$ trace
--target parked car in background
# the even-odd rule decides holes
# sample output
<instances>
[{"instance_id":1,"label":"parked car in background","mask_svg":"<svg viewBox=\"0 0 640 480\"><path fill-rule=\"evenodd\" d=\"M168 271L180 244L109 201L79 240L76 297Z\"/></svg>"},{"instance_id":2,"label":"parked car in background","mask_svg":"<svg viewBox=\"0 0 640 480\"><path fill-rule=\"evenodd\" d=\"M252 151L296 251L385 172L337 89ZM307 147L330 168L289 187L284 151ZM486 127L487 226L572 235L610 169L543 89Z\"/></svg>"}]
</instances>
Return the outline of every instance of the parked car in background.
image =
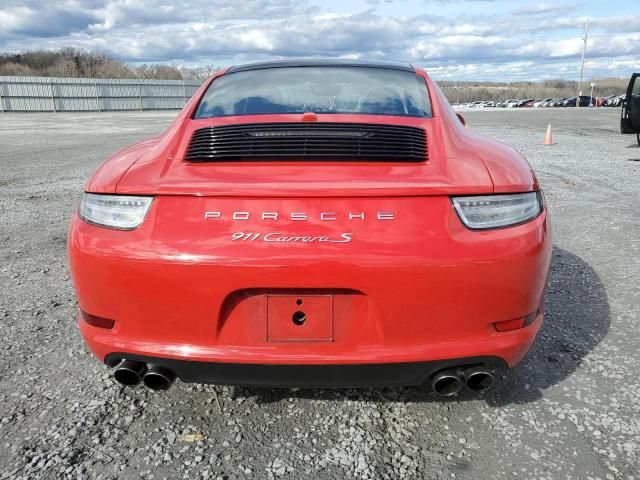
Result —
<instances>
[{"instance_id":1,"label":"parked car in background","mask_svg":"<svg viewBox=\"0 0 640 480\"><path fill-rule=\"evenodd\" d=\"M579 107L587 107L595 105L595 99L589 96L580 96L579 103ZM576 101L577 97L572 97L562 102L562 106L569 107L576 107Z\"/></svg>"},{"instance_id":2,"label":"parked car in background","mask_svg":"<svg viewBox=\"0 0 640 480\"><path fill-rule=\"evenodd\" d=\"M614 97L614 95L608 95L610 96L597 97L596 100L596 105L599 107L606 106L608 105L608 101Z\"/></svg>"},{"instance_id":3,"label":"parked car in background","mask_svg":"<svg viewBox=\"0 0 640 480\"><path fill-rule=\"evenodd\" d=\"M625 100L626 96L624 93L623 95L615 96L609 99L607 103L607 106L613 107L617 107L622 105Z\"/></svg>"},{"instance_id":4,"label":"parked car in background","mask_svg":"<svg viewBox=\"0 0 640 480\"><path fill-rule=\"evenodd\" d=\"M622 103L621 118L620 128L622 134L636 134L638 143L640 146L640 73L634 73L632 75L627 88L627 92Z\"/></svg>"},{"instance_id":5,"label":"parked car in background","mask_svg":"<svg viewBox=\"0 0 640 480\"><path fill-rule=\"evenodd\" d=\"M575 106L575 101L576 97L566 97L562 98L526 99L511 99L495 101L480 100L464 103L457 103L453 105L454 107L473 108L484 108L488 107L505 108L513 108L532 107L537 108L558 107ZM591 105L601 107L605 106L610 107L620 106L625 98L625 94L621 95L611 95L591 98L588 96L582 96L580 102L580 106L587 107Z\"/></svg>"},{"instance_id":6,"label":"parked car in background","mask_svg":"<svg viewBox=\"0 0 640 480\"><path fill-rule=\"evenodd\" d=\"M535 108L539 108L544 107L546 103L554 99L550 98L546 98L544 99L538 100L533 103L533 107Z\"/></svg>"}]
</instances>

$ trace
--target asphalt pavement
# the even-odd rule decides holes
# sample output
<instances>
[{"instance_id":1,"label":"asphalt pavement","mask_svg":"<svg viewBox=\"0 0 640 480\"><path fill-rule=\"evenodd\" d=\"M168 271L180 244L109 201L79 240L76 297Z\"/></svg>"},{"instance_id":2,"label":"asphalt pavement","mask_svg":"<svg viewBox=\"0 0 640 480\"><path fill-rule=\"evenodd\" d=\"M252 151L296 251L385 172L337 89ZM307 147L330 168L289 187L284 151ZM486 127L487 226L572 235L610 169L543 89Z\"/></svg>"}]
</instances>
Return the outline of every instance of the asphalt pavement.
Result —
<instances>
[{"instance_id":1,"label":"asphalt pavement","mask_svg":"<svg viewBox=\"0 0 640 480\"><path fill-rule=\"evenodd\" d=\"M528 357L487 393L444 400L419 388L360 390L269 390L177 384L167 393L119 387L108 369L88 353L75 326L77 309L66 263L66 228L86 179L107 155L122 145L162 131L176 112L0 114L0 456L0 479L90 478L197 479L511 479L640 479L640 328L640 150L634 137L618 134L619 109L583 109L463 111L469 127L517 147L530 160L544 188L552 217L554 248L543 329ZM552 124L555 145L542 145L547 124Z\"/></svg>"}]
</instances>

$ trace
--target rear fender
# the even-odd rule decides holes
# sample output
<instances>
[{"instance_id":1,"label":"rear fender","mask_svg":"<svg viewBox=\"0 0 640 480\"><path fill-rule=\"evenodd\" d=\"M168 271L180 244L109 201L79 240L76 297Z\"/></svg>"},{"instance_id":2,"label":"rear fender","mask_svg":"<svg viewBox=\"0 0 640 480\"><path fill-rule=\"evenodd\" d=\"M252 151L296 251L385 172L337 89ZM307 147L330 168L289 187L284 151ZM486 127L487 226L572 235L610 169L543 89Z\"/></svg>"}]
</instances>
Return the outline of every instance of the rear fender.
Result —
<instances>
[{"instance_id":1,"label":"rear fender","mask_svg":"<svg viewBox=\"0 0 640 480\"><path fill-rule=\"evenodd\" d=\"M540 187L532 168L522 154L512 147L494 139L479 135L462 123L451 106L443 93L424 71L417 69L417 73L424 78L429 88L433 106L433 116L440 118L441 124L443 147L449 158L455 159L459 162L473 160L483 163L493 183L493 193L513 193L538 190Z\"/></svg>"}]
</instances>

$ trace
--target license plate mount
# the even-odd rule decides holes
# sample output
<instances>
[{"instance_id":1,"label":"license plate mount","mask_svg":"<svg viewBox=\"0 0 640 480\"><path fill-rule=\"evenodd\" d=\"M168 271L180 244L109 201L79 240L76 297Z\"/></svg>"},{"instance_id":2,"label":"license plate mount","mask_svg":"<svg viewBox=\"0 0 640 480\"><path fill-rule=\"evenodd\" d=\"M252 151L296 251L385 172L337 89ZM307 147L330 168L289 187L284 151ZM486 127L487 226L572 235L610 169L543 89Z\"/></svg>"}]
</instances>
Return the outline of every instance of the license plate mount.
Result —
<instances>
[{"instance_id":1,"label":"license plate mount","mask_svg":"<svg viewBox=\"0 0 640 480\"><path fill-rule=\"evenodd\" d=\"M272 342L332 342L334 338L333 311L333 295L274 295L268 294L267 299L267 341Z\"/></svg>"}]
</instances>

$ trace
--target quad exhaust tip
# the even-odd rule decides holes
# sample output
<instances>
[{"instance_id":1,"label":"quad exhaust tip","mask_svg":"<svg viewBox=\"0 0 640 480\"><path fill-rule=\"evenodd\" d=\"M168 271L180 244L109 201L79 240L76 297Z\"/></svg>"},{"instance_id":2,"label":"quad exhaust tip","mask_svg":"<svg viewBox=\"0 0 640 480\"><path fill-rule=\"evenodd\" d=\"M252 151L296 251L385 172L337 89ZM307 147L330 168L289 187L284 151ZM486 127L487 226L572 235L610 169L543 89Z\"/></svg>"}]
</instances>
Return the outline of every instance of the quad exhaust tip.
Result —
<instances>
[{"instance_id":1,"label":"quad exhaust tip","mask_svg":"<svg viewBox=\"0 0 640 480\"><path fill-rule=\"evenodd\" d=\"M143 381L146 387L154 391L166 391L171 387L176 377L175 373L168 369L154 364L149 367L143 377Z\"/></svg>"},{"instance_id":2,"label":"quad exhaust tip","mask_svg":"<svg viewBox=\"0 0 640 480\"><path fill-rule=\"evenodd\" d=\"M145 386L154 391L164 391L169 389L172 385L176 377L175 373L164 367L154 364L147 365L146 363L133 360L124 360L115 368L114 377L117 382L124 386L135 386L143 382Z\"/></svg>"},{"instance_id":3,"label":"quad exhaust tip","mask_svg":"<svg viewBox=\"0 0 640 480\"><path fill-rule=\"evenodd\" d=\"M492 387L494 380L494 376L490 371L483 367L474 367L465 371L464 374L465 384L469 390L477 392L485 391Z\"/></svg>"},{"instance_id":4,"label":"quad exhaust tip","mask_svg":"<svg viewBox=\"0 0 640 480\"><path fill-rule=\"evenodd\" d=\"M463 388L463 383L460 374L455 370L451 369L449 370L445 370L438 373L434 376L431 382L431 387L439 396L448 397L456 394Z\"/></svg>"},{"instance_id":5,"label":"quad exhaust tip","mask_svg":"<svg viewBox=\"0 0 640 480\"><path fill-rule=\"evenodd\" d=\"M145 363L129 360L123 360L116 368L114 375L115 380L123 386L134 386L140 383L147 370L147 367Z\"/></svg>"},{"instance_id":6,"label":"quad exhaust tip","mask_svg":"<svg viewBox=\"0 0 640 480\"><path fill-rule=\"evenodd\" d=\"M485 391L492 387L495 379L493 374L490 369L485 366L479 366L471 367L466 369L454 368L443 370L435 374L431 381L431 387L436 394L443 397L449 397L455 395L461 391L464 385L469 390L475 392L480 392Z\"/></svg>"}]
</instances>

